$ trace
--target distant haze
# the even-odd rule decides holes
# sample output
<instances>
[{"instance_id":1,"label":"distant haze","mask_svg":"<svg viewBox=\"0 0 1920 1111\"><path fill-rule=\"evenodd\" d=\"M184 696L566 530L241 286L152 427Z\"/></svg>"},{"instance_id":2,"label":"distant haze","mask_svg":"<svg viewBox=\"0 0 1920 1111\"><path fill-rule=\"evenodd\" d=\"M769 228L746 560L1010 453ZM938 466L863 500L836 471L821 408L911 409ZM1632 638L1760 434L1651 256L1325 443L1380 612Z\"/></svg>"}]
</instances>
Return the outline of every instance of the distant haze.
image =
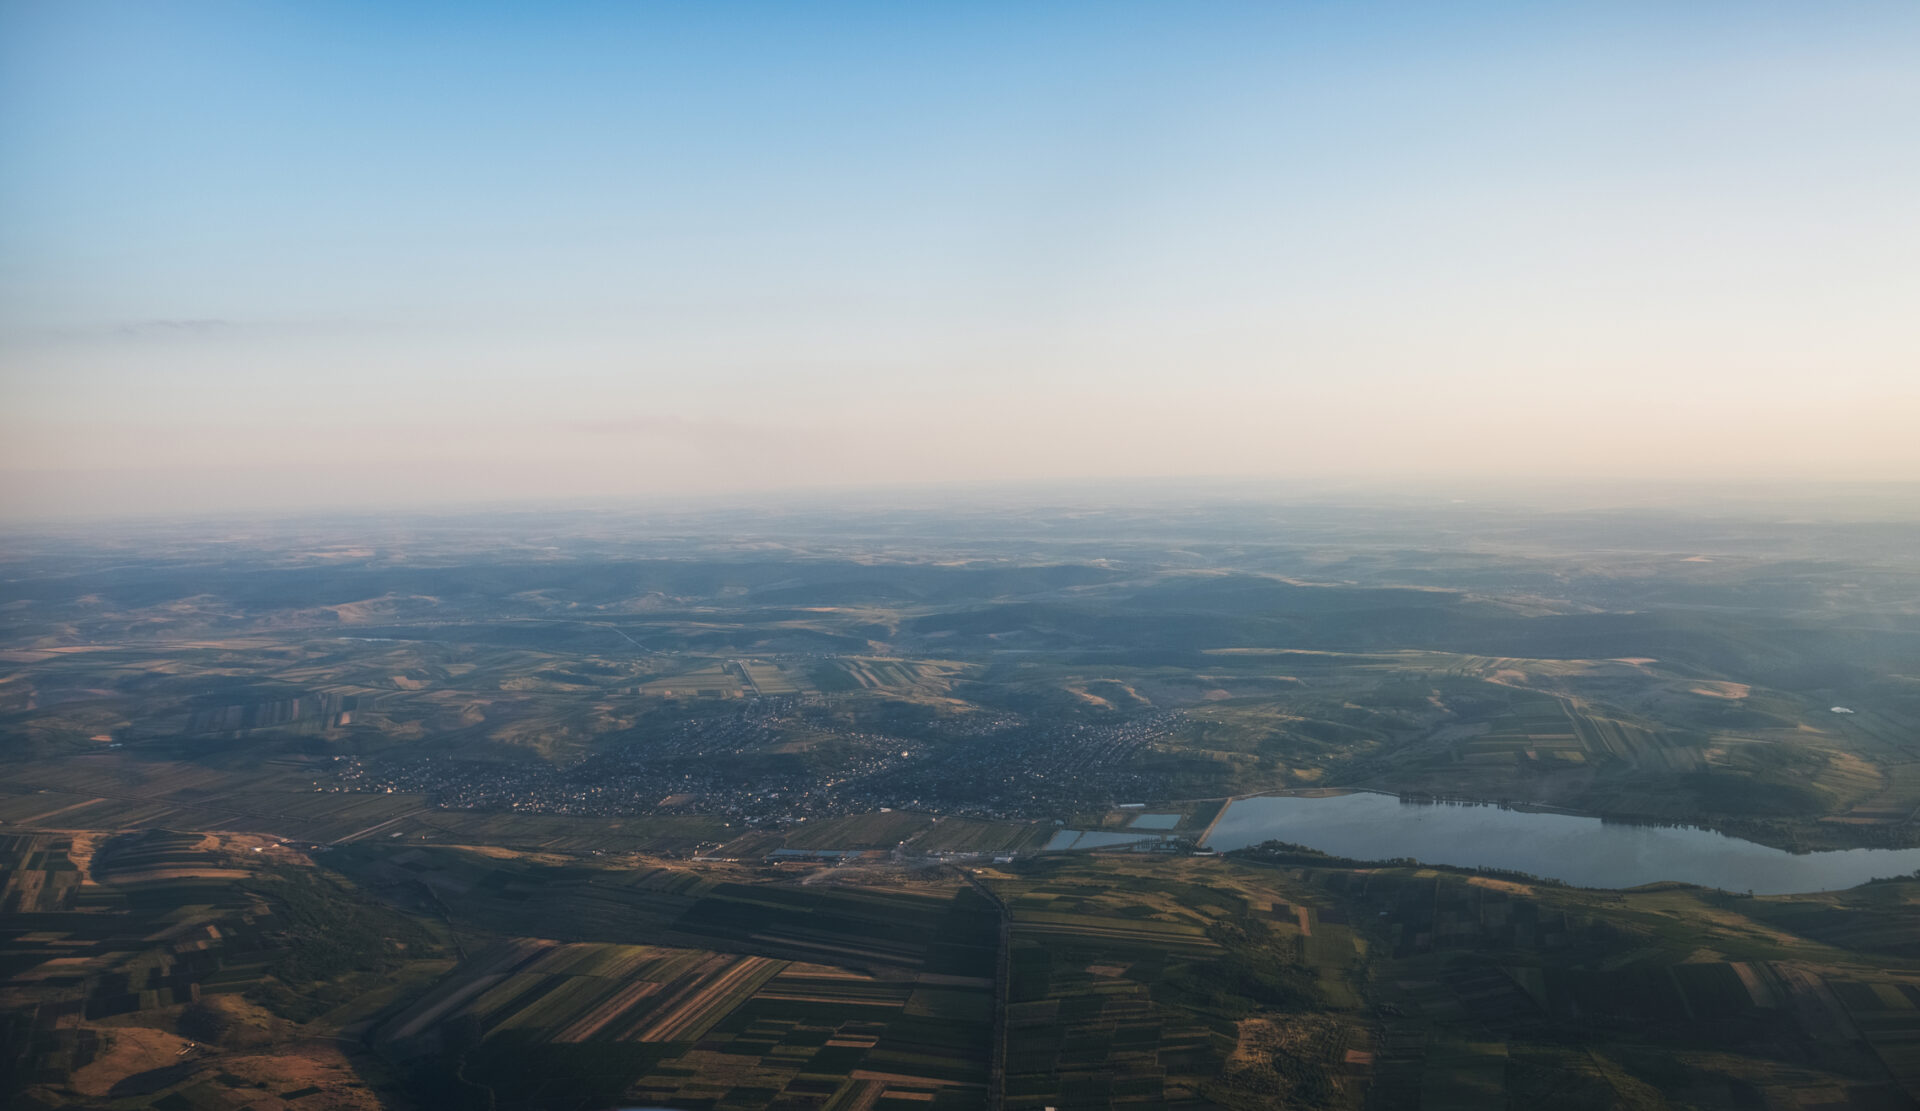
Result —
<instances>
[{"instance_id":1,"label":"distant haze","mask_svg":"<svg viewBox=\"0 0 1920 1111\"><path fill-rule=\"evenodd\" d=\"M1482 480L1920 480L1920 5L1903 3L1307 4L140 4L20 0L0 18L0 516L711 495L879 485L1201 476L1282 482Z\"/></svg>"}]
</instances>

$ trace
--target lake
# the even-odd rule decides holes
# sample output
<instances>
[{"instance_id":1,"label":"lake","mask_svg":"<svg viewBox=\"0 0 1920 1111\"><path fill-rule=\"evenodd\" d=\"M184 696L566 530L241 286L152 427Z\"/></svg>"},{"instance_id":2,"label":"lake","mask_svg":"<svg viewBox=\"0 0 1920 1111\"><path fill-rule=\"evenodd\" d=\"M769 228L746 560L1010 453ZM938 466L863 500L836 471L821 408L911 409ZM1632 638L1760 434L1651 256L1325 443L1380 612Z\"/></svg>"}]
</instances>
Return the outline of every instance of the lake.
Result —
<instances>
[{"instance_id":1,"label":"lake","mask_svg":"<svg viewBox=\"0 0 1920 1111\"><path fill-rule=\"evenodd\" d=\"M1862 849L1795 854L1706 830L1607 823L1592 817L1501 809L1493 806L1406 803L1391 795L1360 792L1322 797L1266 796L1233 801L1208 836L1205 846L1223 852L1277 839L1355 860L1414 858L1426 863L1520 871L1585 887L1623 888L1661 881L1677 881L1755 894L1783 894L1844 889L1873 878L1907 874L1920 869L1920 849Z\"/></svg>"}]
</instances>

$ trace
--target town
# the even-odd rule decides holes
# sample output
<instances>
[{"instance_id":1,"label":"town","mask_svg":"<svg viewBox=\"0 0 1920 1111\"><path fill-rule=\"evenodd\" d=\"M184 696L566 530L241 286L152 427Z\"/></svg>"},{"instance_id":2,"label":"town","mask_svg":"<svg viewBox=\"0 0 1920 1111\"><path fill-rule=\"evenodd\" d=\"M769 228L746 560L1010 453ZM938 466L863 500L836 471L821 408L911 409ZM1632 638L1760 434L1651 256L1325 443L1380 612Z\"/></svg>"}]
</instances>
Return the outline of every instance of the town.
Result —
<instances>
[{"instance_id":1,"label":"town","mask_svg":"<svg viewBox=\"0 0 1920 1111\"><path fill-rule=\"evenodd\" d=\"M805 760L780 754L796 731L828 729L810 707L793 698L750 699L737 713L689 719L662 734L608 748L569 765L475 760L443 755L381 763L356 756L334 757L332 779L315 785L324 790L422 794L444 808L609 817L681 813L718 816L753 828L899 807L991 819L1048 818L1111 806L1123 799L1162 797L1166 785L1135 766L1140 750L1175 730L1182 711L1155 711L1111 722L1028 722L1003 717L992 731L968 736L896 736L839 729L813 746L832 755Z\"/></svg>"}]
</instances>

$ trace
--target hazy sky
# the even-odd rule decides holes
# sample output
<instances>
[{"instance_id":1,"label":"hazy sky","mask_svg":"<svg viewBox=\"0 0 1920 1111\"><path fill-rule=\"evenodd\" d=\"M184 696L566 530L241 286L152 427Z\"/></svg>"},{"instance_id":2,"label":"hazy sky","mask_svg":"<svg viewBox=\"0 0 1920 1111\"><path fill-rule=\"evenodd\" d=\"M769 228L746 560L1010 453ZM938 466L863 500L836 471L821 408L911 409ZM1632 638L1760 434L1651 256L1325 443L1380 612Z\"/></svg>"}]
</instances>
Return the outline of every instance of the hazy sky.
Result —
<instances>
[{"instance_id":1,"label":"hazy sky","mask_svg":"<svg viewBox=\"0 0 1920 1111\"><path fill-rule=\"evenodd\" d=\"M0 513L699 493L819 485L1092 476L1527 475L1920 479L1920 3L878 3L874 4L0 2Z\"/></svg>"}]
</instances>

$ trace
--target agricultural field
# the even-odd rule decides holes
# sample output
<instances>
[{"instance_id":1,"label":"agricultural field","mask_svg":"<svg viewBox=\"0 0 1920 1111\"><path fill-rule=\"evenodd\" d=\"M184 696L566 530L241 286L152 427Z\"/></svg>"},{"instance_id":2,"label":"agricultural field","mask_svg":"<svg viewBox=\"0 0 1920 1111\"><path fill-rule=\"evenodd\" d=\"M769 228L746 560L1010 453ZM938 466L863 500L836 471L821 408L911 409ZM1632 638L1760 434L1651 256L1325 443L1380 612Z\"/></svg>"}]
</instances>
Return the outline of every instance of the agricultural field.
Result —
<instances>
[{"instance_id":1,"label":"agricultural field","mask_svg":"<svg viewBox=\"0 0 1920 1111\"><path fill-rule=\"evenodd\" d=\"M1012 915L1006 1107L1099 1107L1130 1103L1183 1107L1258 1107L1289 1099L1321 1105L1359 1107L1365 1089L1345 1071L1346 1052L1367 1047L1369 1035L1353 979L1367 952L1363 941L1312 902L1286 902L1259 872L1165 867L1171 860L1149 861L1048 857L992 881Z\"/></svg>"},{"instance_id":2,"label":"agricultural field","mask_svg":"<svg viewBox=\"0 0 1920 1111\"><path fill-rule=\"evenodd\" d=\"M922 984L911 977L886 979L836 966L693 949L515 940L496 944L475 957L376 1034L392 1052L426 1070L434 1056L464 1053L458 1073L515 1106L540 1106L586 1095L573 1064L591 1054L627 1067L617 1082L599 1075L600 1096L685 1105L825 1107L853 1099L932 1100L942 1106L976 1106L983 1096L985 1039L992 993L941 979Z\"/></svg>"},{"instance_id":3,"label":"agricultural field","mask_svg":"<svg viewBox=\"0 0 1920 1111\"><path fill-rule=\"evenodd\" d=\"M596 819L559 815L437 810L420 808L363 837L407 844L476 844L495 845L516 850L573 853L690 853L703 846L717 844L728 832L723 821L699 815L644 816L614 819Z\"/></svg>"},{"instance_id":4,"label":"agricultural field","mask_svg":"<svg viewBox=\"0 0 1920 1111\"><path fill-rule=\"evenodd\" d=\"M1107 1107L1131 1102L1194 1107L1271 1106L1280 1101L1329 1106L1680 1106L1799 1105L1824 1099L1859 1108L1903 1106L1912 1098L1919 957L1911 928L1920 882L1890 881L1835 895L1748 898L1671 885L1621 893L1577 890L1458 870L1346 865L1309 854L1249 850L1225 859L1113 856L1048 857L990 873L1013 916L1007 1106Z\"/></svg>"},{"instance_id":5,"label":"agricultural field","mask_svg":"<svg viewBox=\"0 0 1920 1111\"><path fill-rule=\"evenodd\" d=\"M1043 845L1053 830L1049 823L994 822L960 817L944 817L930 825L909 842L909 848L915 853L995 853L1032 851Z\"/></svg>"},{"instance_id":6,"label":"agricultural field","mask_svg":"<svg viewBox=\"0 0 1920 1111\"><path fill-rule=\"evenodd\" d=\"M168 826L269 833L313 843L349 838L426 805L419 797L388 795L345 795L314 790L321 768L289 762L234 773L186 760L137 760L110 753L84 759L16 765L16 776L0 789L0 820L16 827L62 829L142 829Z\"/></svg>"},{"instance_id":7,"label":"agricultural field","mask_svg":"<svg viewBox=\"0 0 1920 1111\"><path fill-rule=\"evenodd\" d=\"M639 688L641 693L662 698L702 699L724 699L739 698L754 688L740 668L728 662L716 661L701 667L697 667L654 679Z\"/></svg>"},{"instance_id":8,"label":"agricultural field","mask_svg":"<svg viewBox=\"0 0 1920 1111\"><path fill-rule=\"evenodd\" d=\"M801 869L358 840L311 859L272 839L232 833L85 833L6 837L0 896L12 929L0 949L14 1086L40 1103L94 1084L87 1068L173 1047L145 1096L220 1108L304 1089L261 1077L260 1053L343 1029L367 1036L378 1053L346 1062L302 1056L301 1073L437 1106L573 1107L645 1100L672 1107L978 1106L999 1079L1007 1108L1348 1106L1707 1106L1805 1101L1825 1092L1864 1109L1915 1097L1920 1005L1919 881L1883 881L1840 894L1751 898L1670 884L1615 893L1447 868L1359 866L1290 850L1257 849L1221 856L1045 854L963 872L911 864Z\"/></svg>"},{"instance_id":9,"label":"agricultural field","mask_svg":"<svg viewBox=\"0 0 1920 1111\"><path fill-rule=\"evenodd\" d=\"M550 814L441 809L420 795L315 789L330 776L325 765L282 761L236 773L184 761L151 761L103 753L87 760L18 765L19 778L0 786L0 824L23 829L142 829L166 826L259 833L314 844L339 844L370 837L410 842L495 843L517 848L565 851L690 852L700 845L716 844L727 835L723 821L703 815L637 816L609 821Z\"/></svg>"},{"instance_id":10,"label":"agricultural field","mask_svg":"<svg viewBox=\"0 0 1920 1111\"><path fill-rule=\"evenodd\" d=\"M587 1097L746 1107L842 1107L845 1100L935 1101L942 1106L977 1106L984 1093L993 1007L996 916L987 901L953 882L813 887L775 881L729 866L617 867L560 856L366 845L342 850L337 859L371 889L441 918L472 954L455 972L383 1025L375 1035L437 1100L458 1106L481 1085L515 1106L567 1106ZM566 928L542 938L519 932L541 924ZM583 1054L603 1062L580 1080Z\"/></svg>"},{"instance_id":11,"label":"agricultural field","mask_svg":"<svg viewBox=\"0 0 1920 1111\"><path fill-rule=\"evenodd\" d=\"M590 857L362 842L328 853L325 859L374 891L393 891L396 898L432 896L420 905L445 914L454 928L484 936L541 936L568 941L627 942L643 930L648 941L690 947L736 947L788 959L821 961L871 969L920 969L976 960L959 941L942 941L969 920L971 896L955 892L952 879L889 886L779 883L785 873L764 868L643 861L606 862Z\"/></svg>"},{"instance_id":12,"label":"agricultural field","mask_svg":"<svg viewBox=\"0 0 1920 1111\"><path fill-rule=\"evenodd\" d=\"M763 660L741 660L734 662L754 693L760 696L794 695L809 693L812 688L805 678L794 669Z\"/></svg>"},{"instance_id":13,"label":"agricultural field","mask_svg":"<svg viewBox=\"0 0 1920 1111\"><path fill-rule=\"evenodd\" d=\"M564 1043L696 1041L717 1021L785 967L785 962L683 949L524 940L501 942L463 963L459 971L376 1032L382 1040L410 1049L442 1032L442 1026L475 1026L486 1035L521 1030L536 1041Z\"/></svg>"},{"instance_id":14,"label":"agricultural field","mask_svg":"<svg viewBox=\"0 0 1920 1111\"><path fill-rule=\"evenodd\" d=\"M1909 917L1920 903L1920 883L1881 883L1839 895L1748 898L1668 884L1624 893L1585 891L1446 869L1340 867L1303 853L1239 853L1336 908L1370 946L1362 993L1374 1005L1377 1042L1369 1062L1375 1099L1391 1105L1518 1106L1550 1089L1568 1106L1737 1105L1748 1098L1790 1104L1837 1095L1842 1106L1897 1106L1916 1095L1910 1075L1911 1024L1903 1021L1915 972Z\"/></svg>"},{"instance_id":15,"label":"agricultural field","mask_svg":"<svg viewBox=\"0 0 1920 1111\"><path fill-rule=\"evenodd\" d=\"M346 1106L375 1106L365 1080L385 1075L377 1062L313 1039L356 1025L448 968L434 930L317 871L305 857L273 840L248 835L150 830L0 837L0 976L0 1024L6 1032L0 1078L11 1107L57 1107L115 1098L114 1106L235 1108L291 1106L287 1094L318 1087Z\"/></svg>"},{"instance_id":16,"label":"agricultural field","mask_svg":"<svg viewBox=\"0 0 1920 1111\"><path fill-rule=\"evenodd\" d=\"M939 819L935 815L895 810L806 823L792 828L779 841L786 848L835 850L844 849L891 849L913 840L932 828Z\"/></svg>"},{"instance_id":17,"label":"agricultural field","mask_svg":"<svg viewBox=\"0 0 1920 1111\"><path fill-rule=\"evenodd\" d=\"M1539 763L1585 764L1589 760L1588 750L1565 706L1553 698L1517 699L1503 712L1486 721L1487 732L1461 741L1454 748L1453 757L1456 762L1466 764L1516 765L1522 762Z\"/></svg>"},{"instance_id":18,"label":"agricultural field","mask_svg":"<svg viewBox=\"0 0 1920 1111\"><path fill-rule=\"evenodd\" d=\"M940 698L949 694L953 679L966 670L962 665L949 661L917 659L857 657L841 657L822 662L813 672L821 689L840 693L859 692L883 692L897 696Z\"/></svg>"}]
</instances>

